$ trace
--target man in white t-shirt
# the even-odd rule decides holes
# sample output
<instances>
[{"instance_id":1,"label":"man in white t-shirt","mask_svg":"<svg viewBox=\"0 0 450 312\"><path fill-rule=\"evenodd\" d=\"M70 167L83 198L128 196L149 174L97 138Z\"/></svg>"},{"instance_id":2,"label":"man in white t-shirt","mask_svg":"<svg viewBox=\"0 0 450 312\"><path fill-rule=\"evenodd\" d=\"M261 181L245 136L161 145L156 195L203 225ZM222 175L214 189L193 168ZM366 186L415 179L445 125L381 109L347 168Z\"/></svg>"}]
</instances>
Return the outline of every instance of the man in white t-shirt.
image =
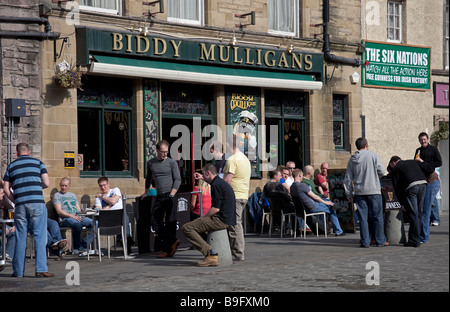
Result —
<instances>
[{"instance_id":1,"label":"man in white t-shirt","mask_svg":"<svg viewBox=\"0 0 450 312\"><path fill-rule=\"evenodd\" d=\"M95 199L95 207L104 210L112 210L123 209L122 196L120 189L117 187L110 189L110 185L109 181L107 177L100 177L98 180L98 185L100 189L100 192L96 194Z\"/></svg>"},{"instance_id":2,"label":"man in white t-shirt","mask_svg":"<svg viewBox=\"0 0 450 312\"><path fill-rule=\"evenodd\" d=\"M123 209L122 195L120 190L117 186L111 190L109 181L107 177L100 177L97 182L100 189L100 192L96 194L95 199L95 207L96 209L100 208L102 210L114 210ZM130 233L131 233L129 226L129 218L127 214L125 214L126 218L126 226L127 244L127 248L128 254L131 254L131 248L135 243L132 238Z\"/></svg>"}]
</instances>

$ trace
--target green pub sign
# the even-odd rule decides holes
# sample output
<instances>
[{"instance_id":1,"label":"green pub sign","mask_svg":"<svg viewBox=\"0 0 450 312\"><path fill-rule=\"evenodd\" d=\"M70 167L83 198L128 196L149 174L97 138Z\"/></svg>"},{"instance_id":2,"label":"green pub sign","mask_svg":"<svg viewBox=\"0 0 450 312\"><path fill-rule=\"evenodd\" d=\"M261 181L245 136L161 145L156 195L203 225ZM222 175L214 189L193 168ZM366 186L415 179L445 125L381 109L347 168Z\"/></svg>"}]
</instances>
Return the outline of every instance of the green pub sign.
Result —
<instances>
[{"instance_id":1,"label":"green pub sign","mask_svg":"<svg viewBox=\"0 0 450 312\"><path fill-rule=\"evenodd\" d=\"M362 87L369 87L394 88L400 89L424 90L430 90L431 86L431 75L430 71L431 57L431 48L418 46L369 41L365 41L364 63L363 72Z\"/></svg>"}]
</instances>

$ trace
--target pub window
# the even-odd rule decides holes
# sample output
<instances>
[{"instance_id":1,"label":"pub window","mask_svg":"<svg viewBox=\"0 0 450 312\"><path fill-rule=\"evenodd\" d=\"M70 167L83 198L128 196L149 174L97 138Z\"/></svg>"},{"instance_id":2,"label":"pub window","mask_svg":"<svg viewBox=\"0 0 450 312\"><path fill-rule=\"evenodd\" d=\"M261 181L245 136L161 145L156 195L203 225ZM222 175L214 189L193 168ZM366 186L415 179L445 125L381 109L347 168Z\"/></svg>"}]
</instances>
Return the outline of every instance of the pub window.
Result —
<instances>
[{"instance_id":1,"label":"pub window","mask_svg":"<svg viewBox=\"0 0 450 312\"><path fill-rule=\"evenodd\" d=\"M334 94L333 97L333 141L336 150L344 150L346 145L345 133L346 125L346 113L345 113L347 102L347 95Z\"/></svg>"},{"instance_id":2,"label":"pub window","mask_svg":"<svg viewBox=\"0 0 450 312\"><path fill-rule=\"evenodd\" d=\"M299 0L268 0L268 28L270 33L289 36L298 36L299 30Z\"/></svg>"},{"instance_id":3,"label":"pub window","mask_svg":"<svg viewBox=\"0 0 450 312\"><path fill-rule=\"evenodd\" d=\"M120 12L121 4L122 0L79 0L79 6L80 10L88 11L92 11L101 13L112 14L119 14Z\"/></svg>"},{"instance_id":4,"label":"pub window","mask_svg":"<svg viewBox=\"0 0 450 312\"><path fill-rule=\"evenodd\" d=\"M387 6L388 4L387 19L387 41L400 43L402 40L402 3L397 1L388 1Z\"/></svg>"},{"instance_id":5,"label":"pub window","mask_svg":"<svg viewBox=\"0 0 450 312\"><path fill-rule=\"evenodd\" d=\"M197 25L202 25L203 21L203 10L204 12L203 0L168 0L168 21L179 23Z\"/></svg>"},{"instance_id":6,"label":"pub window","mask_svg":"<svg viewBox=\"0 0 450 312\"><path fill-rule=\"evenodd\" d=\"M133 85L131 80L90 76L84 80L82 91L78 91L77 99L78 105L78 153L83 155L83 165L80 176L130 176L133 158L131 145L132 139L131 135L133 127L132 120L132 99Z\"/></svg>"},{"instance_id":7,"label":"pub window","mask_svg":"<svg viewBox=\"0 0 450 312\"><path fill-rule=\"evenodd\" d=\"M294 161L297 168L303 168L306 164L304 158L305 154L304 149L305 144L304 140L305 136L305 111L308 98L307 93L299 92L293 92L273 90L265 90L265 114L266 136L266 151L272 155L277 152L278 161L278 165L282 164L284 165L289 161ZM278 136L276 139L270 131L271 125L278 126ZM268 168L271 170L276 168Z\"/></svg>"}]
</instances>

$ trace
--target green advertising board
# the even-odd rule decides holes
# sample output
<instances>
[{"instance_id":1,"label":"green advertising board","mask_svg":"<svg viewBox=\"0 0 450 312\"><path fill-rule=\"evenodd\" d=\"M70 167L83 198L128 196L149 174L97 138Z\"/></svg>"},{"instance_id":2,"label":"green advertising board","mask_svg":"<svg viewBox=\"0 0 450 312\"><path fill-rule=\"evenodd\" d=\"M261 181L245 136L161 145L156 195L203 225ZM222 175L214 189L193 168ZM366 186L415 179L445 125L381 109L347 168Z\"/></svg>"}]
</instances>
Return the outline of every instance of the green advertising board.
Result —
<instances>
[{"instance_id":1,"label":"green advertising board","mask_svg":"<svg viewBox=\"0 0 450 312\"><path fill-rule=\"evenodd\" d=\"M369 41L364 41L365 48L362 87L369 87L392 88L419 90L430 90L431 86L431 71L430 67L431 61L431 48L418 46Z\"/></svg>"}]
</instances>

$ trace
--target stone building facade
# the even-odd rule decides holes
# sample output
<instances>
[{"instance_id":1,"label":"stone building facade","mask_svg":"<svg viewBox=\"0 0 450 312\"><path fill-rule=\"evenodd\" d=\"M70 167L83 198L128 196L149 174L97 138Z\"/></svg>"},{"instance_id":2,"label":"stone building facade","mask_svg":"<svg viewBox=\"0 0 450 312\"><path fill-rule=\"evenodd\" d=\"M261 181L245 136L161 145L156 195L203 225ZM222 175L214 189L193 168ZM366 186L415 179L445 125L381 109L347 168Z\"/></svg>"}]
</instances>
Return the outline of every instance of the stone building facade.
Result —
<instances>
[{"instance_id":1,"label":"stone building facade","mask_svg":"<svg viewBox=\"0 0 450 312\"><path fill-rule=\"evenodd\" d=\"M433 115L446 115L431 106L431 91L398 91L362 88L361 83L364 46L362 39L383 41L382 20L379 28L369 28L365 23L368 1L326 1L307 0L289 1L295 14L289 16L290 26L281 22L288 11L275 5L280 1L253 0L192 1L198 10L189 10L177 1L164 1L162 13L158 3L154 6L145 5L143 1L111 0L112 7L102 7L102 2L70 1L22 1L18 4L3 0L0 4L0 16L42 17L49 21L51 32L60 34L58 38L34 39L4 36L8 31L43 32L43 26L18 22L13 24L0 21L2 120L2 174L6 168L8 148L8 119L5 115L4 98L26 99L26 117L14 118L13 146L22 141L30 143L34 156L41 158L48 167L52 186L45 193L48 200L56 190L61 177L68 176L72 178L72 191L89 203L98 190L97 178L104 174L129 197L138 196L144 191L146 160L151 157L155 140L167 139L176 144L177 136L170 133L177 124L193 134L195 117L201 118L200 128L213 124L223 129L238 122L230 104L236 97L247 104L258 118L258 125L275 126L278 130L275 145L268 131L260 130L258 145L263 151L260 163L255 161L250 193L262 188L267 180L267 165L275 152L279 165L294 159L298 168L311 164L317 169L324 160L334 169L344 169L351 154L355 151L354 142L364 131L373 149L385 159L398 145L410 150L416 145L416 134L426 128L433 129ZM402 106L375 106L372 99L384 104L395 93L395 102L412 103L420 114L409 116L406 125L394 125L390 133L401 131L405 136L387 134L383 120L386 111L403 112ZM55 86L54 76L63 59L84 74L82 89ZM432 67L441 70L441 62L433 53L439 53L431 37L418 42L420 26L415 18L409 18L407 43L433 46ZM206 159L179 160L186 192L192 187L191 172L201 168ZM408 14L420 16L424 8L424 19L438 8L408 2ZM171 158L178 158L190 151L181 150ZM192 138L193 145L201 134L196 132ZM243 141L250 143L249 137L243 135ZM434 78L446 81L438 73ZM226 133L219 134L224 143ZM382 12L384 1L378 1ZM82 163L78 165L78 156L82 156ZM209 138L204 136L200 146ZM230 75L237 78L230 82Z\"/></svg>"}]
</instances>

